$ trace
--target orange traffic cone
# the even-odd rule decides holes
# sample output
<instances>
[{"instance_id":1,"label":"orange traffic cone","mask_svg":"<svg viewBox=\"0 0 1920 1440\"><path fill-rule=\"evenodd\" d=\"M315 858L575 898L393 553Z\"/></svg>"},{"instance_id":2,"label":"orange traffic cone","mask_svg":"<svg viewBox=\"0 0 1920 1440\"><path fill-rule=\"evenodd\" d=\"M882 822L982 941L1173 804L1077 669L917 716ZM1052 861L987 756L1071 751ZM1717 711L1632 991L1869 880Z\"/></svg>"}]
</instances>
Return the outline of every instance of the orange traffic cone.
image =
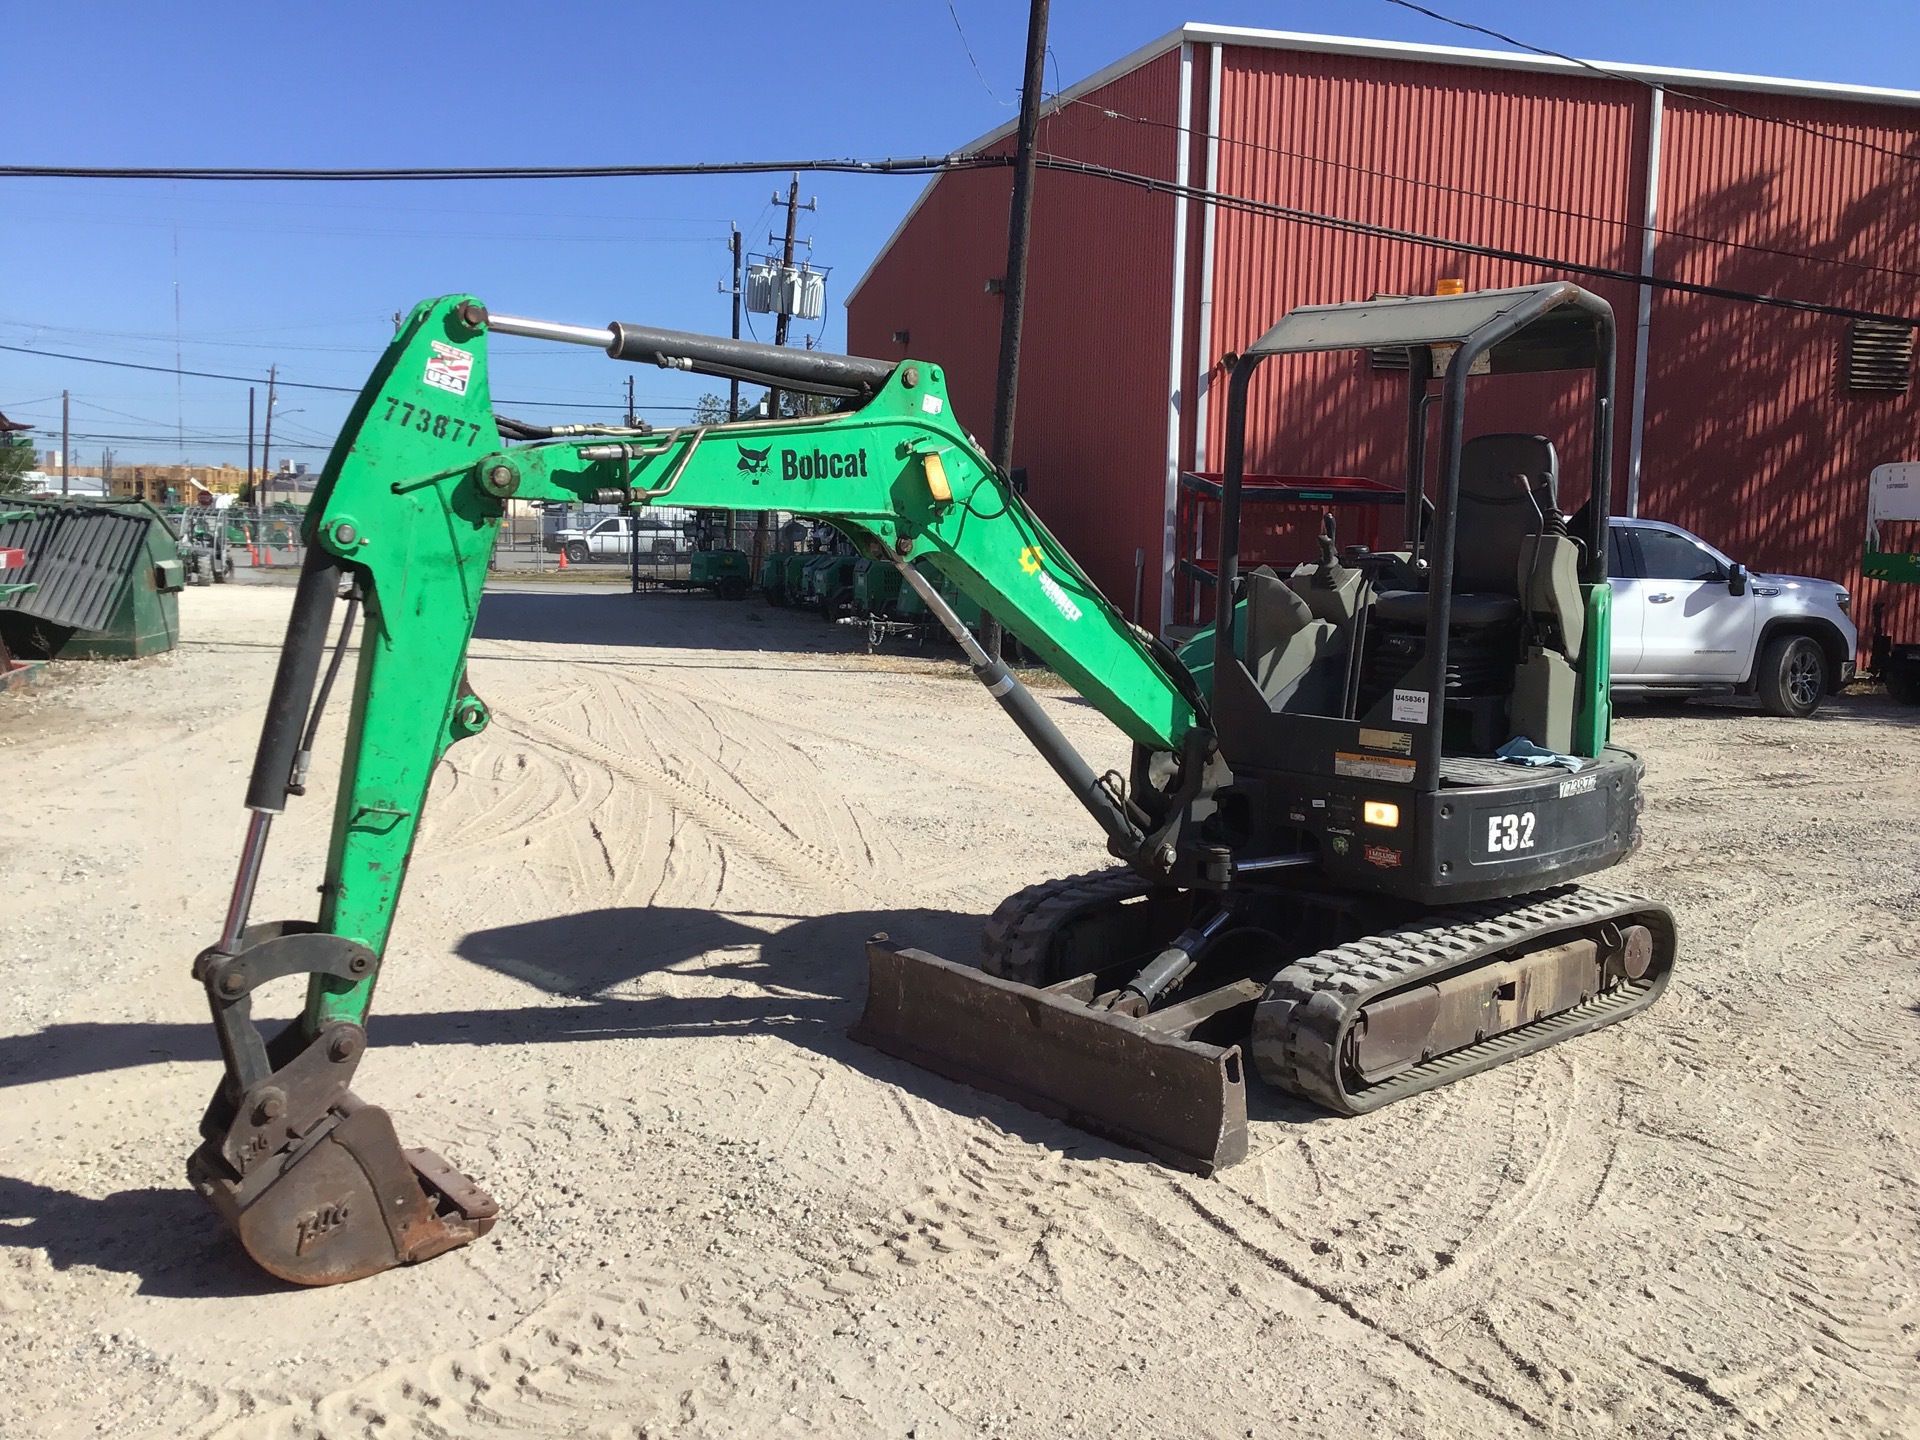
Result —
<instances>
[{"instance_id":1,"label":"orange traffic cone","mask_svg":"<svg viewBox=\"0 0 1920 1440\"><path fill-rule=\"evenodd\" d=\"M567 555L564 547L559 553L559 559L558 568L563 571L568 567Z\"/></svg>"}]
</instances>

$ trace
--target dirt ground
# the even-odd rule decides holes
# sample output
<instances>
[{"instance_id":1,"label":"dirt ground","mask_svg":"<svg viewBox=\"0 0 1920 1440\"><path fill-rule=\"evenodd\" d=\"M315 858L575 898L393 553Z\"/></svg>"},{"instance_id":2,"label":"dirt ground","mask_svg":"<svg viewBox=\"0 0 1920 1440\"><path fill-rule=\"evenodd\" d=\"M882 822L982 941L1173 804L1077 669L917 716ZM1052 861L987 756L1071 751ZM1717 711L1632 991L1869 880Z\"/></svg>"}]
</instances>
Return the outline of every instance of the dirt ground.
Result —
<instances>
[{"instance_id":1,"label":"dirt ground","mask_svg":"<svg viewBox=\"0 0 1920 1440\"><path fill-rule=\"evenodd\" d=\"M1920 869L1920 713L1852 696L1797 724L1730 705L1624 715L1617 734L1648 757L1646 847L1609 881L1651 893L1679 914L1683 960L1667 998L1642 1018L1361 1120L1334 1119L1256 1088L1249 1162L1203 1182L849 1042L864 983L859 940L874 931L967 959L982 916L1024 883L1105 863L1093 827L958 666L865 657L853 633L750 603L554 589L489 597L469 673L498 718L437 774L356 1089L395 1112L403 1140L451 1155L503 1203L502 1222L480 1245L349 1287L293 1292L254 1272L181 1178L219 1064L189 960L216 935L243 825L241 793L291 591L238 585L184 594L185 645L134 665L59 668L46 685L0 698L0 1092L0 1434L12 1436L1275 1436L1920 1434ZM332 789L324 782L278 828L255 918L312 915ZM1118 733L1069 695L1046 704L1100 766L1122 758Z\"/></svg>"}]
</instances>

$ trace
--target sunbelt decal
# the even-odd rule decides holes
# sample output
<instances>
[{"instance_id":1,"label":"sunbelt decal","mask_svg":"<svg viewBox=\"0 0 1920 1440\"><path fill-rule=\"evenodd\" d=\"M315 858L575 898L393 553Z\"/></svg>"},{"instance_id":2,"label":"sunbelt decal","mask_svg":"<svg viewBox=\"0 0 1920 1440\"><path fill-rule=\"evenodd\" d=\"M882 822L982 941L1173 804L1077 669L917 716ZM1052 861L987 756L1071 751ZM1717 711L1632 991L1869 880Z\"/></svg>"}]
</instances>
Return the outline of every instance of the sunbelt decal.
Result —
<instances>
[{"instance_id":1,"label":"sunbelt decal","mask_svg":"<svg viewBox=\"0 0 1920 1440\"><path fill-rule=\"evenodd\" d=\"M1034 575L1041 590L1068 621L1077 621L1083 613L1078 605L1046 570L1043 565L1044 553L1039 547L1026 547L1020 555L1020 565L1025 572Z\"/></svg>"}]
</instances>

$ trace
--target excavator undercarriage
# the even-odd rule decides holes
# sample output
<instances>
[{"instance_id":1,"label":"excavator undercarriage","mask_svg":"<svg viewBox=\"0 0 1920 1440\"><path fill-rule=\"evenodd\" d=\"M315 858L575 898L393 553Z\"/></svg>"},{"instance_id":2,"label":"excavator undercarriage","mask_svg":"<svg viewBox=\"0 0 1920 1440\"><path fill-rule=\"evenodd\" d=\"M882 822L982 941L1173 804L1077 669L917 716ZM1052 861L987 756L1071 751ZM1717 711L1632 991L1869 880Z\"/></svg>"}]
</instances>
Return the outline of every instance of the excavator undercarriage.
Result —
<instances>
[{"instance_id":1,"label":"excavator undercarriage","mask_svg":"<svg viewBox=\"0 0 1920 1440\"><path fill-rule=\"evenodd\" d=\"M829 521L870 561L890 565L961 648L976 677L1104 833L1117 868L1026 887L986 922L978 964L958 964L880 935L868 944L868 1002L853 1035L879 1049L1205 1175L1248 1153L1247 1064L1265 1084L1342 1114L1357 1115L1634 1014L1660 996L1677 953L1673 917L1657 902L1573 885L1639 844L1640 761L1609 742L1605 544L1614 340L1610 309L1577 286L1560 285L1294 311L1236 360L1229 386L1214 624L1178 651L1123 619L953 418L939 366L799 352L617 324L601 329L500 316L458 295L416 307L357 400L307 515L308 549L248 791L249 828L220 939L195 961L226 1061L189 1177L264 1269L295 1284L331 1284L429 1258L488 1232L497 1207L477 1185L432 1151L402 1149L389 1117L350 1089L366 1046L365 1025L434 763L490 720L464 669L495 528L509 499L788 510ZM1239 572L1238 519L1250 374L1273 356L1387 346L1410 354L1405 549L1340 553L1329 529L1317 565ZM492 415L484 337L490 332L603 348L610 356L823 393L841 407L820 416L656 431L642 425L538 427ZM250 924L253 895L274 817L303 792L323 714L360 618L364 619L318 918ZM1561 514L1555 448L1539 435L1464 436L1467 377L1560 370L1593 375L1590 482L1578 517ZM1005 664L982 649L921 566L988 611L1133 742L1131 774L1096 774ZM301 1017L267 1039L251 1014L259 986L296 977L308 986ZM1440 444L1427 455L1428 410L1439 407ZM342 600L346 614L328 660L330 616Z\"/></svg>"}]
</instances>

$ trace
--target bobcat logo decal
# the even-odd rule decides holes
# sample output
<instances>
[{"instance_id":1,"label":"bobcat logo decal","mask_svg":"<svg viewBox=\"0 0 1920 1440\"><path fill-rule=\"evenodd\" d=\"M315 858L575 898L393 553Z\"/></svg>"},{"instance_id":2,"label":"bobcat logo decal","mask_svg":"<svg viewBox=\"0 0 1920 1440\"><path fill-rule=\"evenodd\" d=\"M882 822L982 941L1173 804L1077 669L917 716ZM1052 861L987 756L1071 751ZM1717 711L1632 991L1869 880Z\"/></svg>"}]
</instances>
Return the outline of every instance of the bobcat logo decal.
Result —
<instances>
[{"instance_id":1,"label":"bobcat logo decal","mask_svg":"<svg viewBox=\"0 0 1920 1440\"><path fill-rule=\"evenodd\" d=\"M766 474L769 467L768 460L772 445L756 450L749 449L743 445L736 445L739 455L737 468L740 473L756 476Z\"/></svg>"}]
</instances>

